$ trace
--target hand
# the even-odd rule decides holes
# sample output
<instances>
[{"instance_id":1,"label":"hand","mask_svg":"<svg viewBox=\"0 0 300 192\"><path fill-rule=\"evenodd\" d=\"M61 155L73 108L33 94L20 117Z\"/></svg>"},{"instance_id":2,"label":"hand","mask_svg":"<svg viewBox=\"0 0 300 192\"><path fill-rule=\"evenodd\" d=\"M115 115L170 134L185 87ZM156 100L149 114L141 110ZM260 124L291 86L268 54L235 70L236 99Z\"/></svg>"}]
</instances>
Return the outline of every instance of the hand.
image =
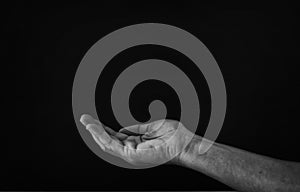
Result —
<instances>
[{"instance_id":1,"label":"hand","mask_svg":"<svg viewBox=\"0 0 300 192\"><path fill-rule=\"evenodd\" d=\"M117 156L134 165L145 164L153 164L157 165L165 163L169 161L176 161L184 152L185 147L189 144L194 135L194 134L185 128L180 122L171 120L160 120L147 124L136 125L123 128L117 132L103 125L97 120L93 119L90 115L82 115L80 120L81 122L91 134L97 144L105 151L113 155Z\"/></svg>"}]
</instances>

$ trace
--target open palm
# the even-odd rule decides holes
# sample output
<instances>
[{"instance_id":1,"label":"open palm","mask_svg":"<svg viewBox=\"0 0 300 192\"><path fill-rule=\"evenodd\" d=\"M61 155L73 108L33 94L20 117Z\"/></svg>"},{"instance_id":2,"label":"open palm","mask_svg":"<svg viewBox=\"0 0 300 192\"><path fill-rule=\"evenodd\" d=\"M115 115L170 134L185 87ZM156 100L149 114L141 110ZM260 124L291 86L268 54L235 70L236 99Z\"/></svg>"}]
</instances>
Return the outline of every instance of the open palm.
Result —
<instances>
[{"instance_id":1,"label":"open palm","mask_svg":"<svg viewBox=\"0 0 300 192\"><path fill-rule=\"evenodd\" d=\"M177 158L182 154L183 150L191 140L194 135L184 127L181 122L170 120L159 120L151 123L131 126L123 128L116 132L110 128L103 125L97 120L92 118L90 115L82 115L80 120L81 122L91 134L97 144L105 151L113 155L117 156L134 165L145 164L153 164L158 165Z\"/></svg>"}]
</instances>

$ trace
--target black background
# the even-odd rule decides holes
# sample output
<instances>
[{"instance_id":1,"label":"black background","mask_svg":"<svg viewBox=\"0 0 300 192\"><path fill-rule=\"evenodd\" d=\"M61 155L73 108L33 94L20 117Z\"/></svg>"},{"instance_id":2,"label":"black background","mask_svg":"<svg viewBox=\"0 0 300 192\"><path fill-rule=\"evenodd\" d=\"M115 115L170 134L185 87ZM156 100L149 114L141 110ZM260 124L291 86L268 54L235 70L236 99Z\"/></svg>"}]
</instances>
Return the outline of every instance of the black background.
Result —
<instances>
[{"instance_id":1,"label":"black background","mask_svg":"<svg viewBox=\"0 0 300 192\"><path fill-rule=\"evenodd\" d=\"M167 3L113 1L109 3L100 2L96 4L80 3L60 4L39 2L33 3L18 2L9 8L8 23L10 45L14 70L10 79L14 79L13 91L6 94L14 94L14 108L11 132L2 134L6 138L3 159L2 178L0 184L1 190L229 190L230 188L198 172L181 167L166 165L144 170L132 170L120 168L101 160L85 145L76 128L72 112L72 85L76 70L82 58L89 48L103 36L117 29L128 25L147 22L156 22L170 24L186 30L199 38L208 48L214 56L223 74L227 90L228 104L225 122L217 141L221 143L276 158L300 162L299 151L299 92L300 82L297 75L298 55L298 43L296 39L296 10L293 5L271 5L265 6L243 5L219 5L178 2ZM138 118L147 120L147 102L152 99L162 98L159 91L148 93L150 97L140 94L150 86L155 87L159 90L168 90L167 93L175 98L166 100L169 117L178 118L178 108L173 106L177 101L173 91L162 83L152 82L140 86L132 95L137 98L136 104L131 98L131 109ZM120 129L109 112L100 119L115 129ZM96 93L97 108L108 104L100 93ZM208 103L207 97L203 96L205 100L199 102ZM169 51L161 49L162 54ZM138 117L139 112L145 114ZM206 128L198 130L202 133ZM172 54L166 56L172 58ZM202 79L200 83L205 84Z\"/></svg>"}]
</instances>

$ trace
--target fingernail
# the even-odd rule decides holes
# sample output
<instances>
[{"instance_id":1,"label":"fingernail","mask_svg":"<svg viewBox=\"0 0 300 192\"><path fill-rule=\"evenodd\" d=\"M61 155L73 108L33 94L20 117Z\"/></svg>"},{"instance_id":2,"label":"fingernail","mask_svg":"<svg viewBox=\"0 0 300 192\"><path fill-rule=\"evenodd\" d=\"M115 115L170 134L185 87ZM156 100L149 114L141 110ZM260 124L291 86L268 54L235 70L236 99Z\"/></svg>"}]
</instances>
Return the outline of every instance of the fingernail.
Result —
<instances>
[{"instance_id":1,"label":"fingernail","mask_svg":"<svg viewBox=\"0 0 300 192\"><path fill-rule=\"evenodd\" d=\"M80 119L80 122L85 126L89 125L87 124L91 124L95 121L94 120L90 115L84 114L83 114Z\"/></svg>"}]
</instances>

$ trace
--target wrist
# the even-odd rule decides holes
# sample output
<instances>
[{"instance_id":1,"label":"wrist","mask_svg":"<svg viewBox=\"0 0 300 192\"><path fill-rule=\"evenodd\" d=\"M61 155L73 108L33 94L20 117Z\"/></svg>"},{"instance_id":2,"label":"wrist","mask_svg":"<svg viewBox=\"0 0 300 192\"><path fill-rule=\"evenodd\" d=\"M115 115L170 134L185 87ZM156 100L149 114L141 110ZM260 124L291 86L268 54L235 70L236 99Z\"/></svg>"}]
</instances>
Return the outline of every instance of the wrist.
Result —
<instances>
[{"instance_id":1,"label":"wrist","mask_svg":"<svg viewBox=\"0 0 300 192\"><path fill-rule=\"evenodd\" d=\"M195 161L198 155L199 147L202 140L202 137L197 135L194 135L194 136L188 145L183 149L178 158L178 164L183 165L189 164Z\"/></svg>"}]
</instances>

